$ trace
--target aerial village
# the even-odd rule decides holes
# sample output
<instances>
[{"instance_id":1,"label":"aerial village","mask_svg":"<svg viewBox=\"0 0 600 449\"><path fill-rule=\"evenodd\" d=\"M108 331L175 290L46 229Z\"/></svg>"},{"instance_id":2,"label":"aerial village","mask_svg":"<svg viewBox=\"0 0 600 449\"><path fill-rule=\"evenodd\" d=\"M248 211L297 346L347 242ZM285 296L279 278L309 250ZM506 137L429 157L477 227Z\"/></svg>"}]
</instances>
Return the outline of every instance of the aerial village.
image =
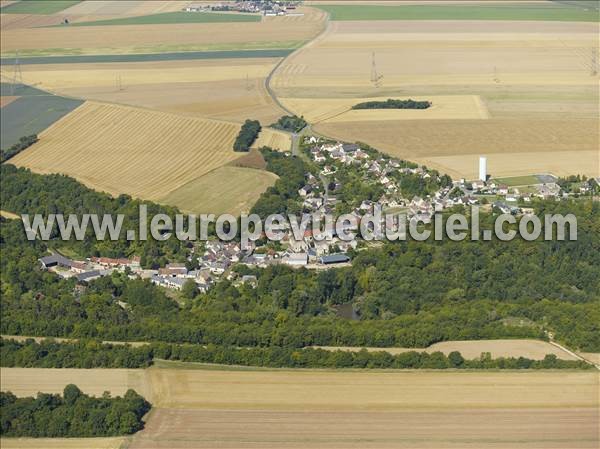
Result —
<instances>
[{"instance_id":1,"label":"aerial village","mask_svg":"<svg viewBox=\"0 0 600 449\"><path fill-rule=\"evenodd\" d=\"M447 176L413 163L393 158L356 144L331 141L312 136L304 137L301 146L302 156L311 161L319 171L305 173L305 184L297 192L304 213L337 216L344 210L357 227L364 215L377 212L406 215L407 222L414 221L425 225L431 223L435 214L451 208L478 205L485 210L514 215L534 213L532 199L558 199L589 192L600 185L599 179L574 179L559 186L559 180L551 175L538 175L538 184L527 188L510 187L495 180L487 174L487 158L481 157L479 163L479 179L472 181L461 179L453 181ZM314 236L312 226L304 230L302 239L296 239L291 228L286 226L282 240L275 245L263 240L248 243L244 248L238 241L224 242L216 239L203 242L196 242L186 263L169 263L158 269L142 269L139 257L124 258L91 257L84 260L73 260L58 253L40 258L41 267L66 278L74 277L81 284L118 271L124 272L132 278L148 279L156 285L173 290L181 290L187 281L192 280L200 293L205 293L221 278L255 287L257 280L255 275L239 275L233 268L237 265L262 268L275 264L283 264L296 268L301 267L318 270L350 265L353 252L379 243L362 239L359 234L352 240L338 238L334 227L326 225ZM360 199L351 204L337 197L343 189L342 172L350 173L366 185L375 185L382 194L376 199ZM409 196L403 194L402 181L409 178L435 189L429 193ZM391 226L382 215L381 232L385 233Z\"/></svg>"},{"instance_id":2,"label":"aerial village","mask_svg":"<svg viewBox=\"0 0 600 449\"><path fill-rule=\"evenodd\" d=\"M291 16L304 15L300 13L296 13L296 6L301 2L291 1L252 0L245 0L247 1L225 2L212 4L200 3L191 3L184 8L184 12L227 12L250 13L259 13L265 16L283 16L287 15Z\"/></svg>"}]
</instances>

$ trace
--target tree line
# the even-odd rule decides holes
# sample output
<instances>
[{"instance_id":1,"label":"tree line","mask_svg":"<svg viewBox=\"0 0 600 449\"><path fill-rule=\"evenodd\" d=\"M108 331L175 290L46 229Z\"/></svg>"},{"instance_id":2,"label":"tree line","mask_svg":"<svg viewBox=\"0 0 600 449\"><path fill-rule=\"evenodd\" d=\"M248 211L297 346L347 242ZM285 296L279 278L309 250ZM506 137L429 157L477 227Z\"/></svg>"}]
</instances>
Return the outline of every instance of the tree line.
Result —
<instances>
[{"instance_id":1,"label":"tree line","mask_svg":"<svg viewBox=\"0 0 600 449\"><path fill-rule=\"evenodd\" d=\"M384 101L370 101L356 104L351 108L356 110L365 109L425 109L429 108L433 104L429 101L416 101L411 99L405 100L392 99L388 99Z\"/></svg>"},{"instance_id":2,"label":"tree line","mask_svg":"<svg viewBox=\"0 0 600 449\"><path fill-rule=\"evenodd\" d=\"M250 148L258 136L261 130L261 126L259 121L255 120L246 120L242 126L234 142L233 150L237 152L248 152Z\"/></svg>"},{"instance_id":3,"label":"tree line","mask_svg":"<svg viewBox=\"0 0 600 449\"><path fill-rule=\"evenodd\" d=\"M29 147L38 141L38 136L35 134L27 136L21 137L18 142L13 145L5 150L0 149L0 163L3 163Z\"/></svg>"},{"instance_id":4,"label":"tree line","mask_svg":"<svg viewBox=\"0 0 600 449\"><path fill-rule=\"evenodd\" d=\"M502 357L493 359L489 353L482 353L478 359L467 360L457 350L446 355L440 352L409 351L394 355L386 351L366 351L327 350L319 348L295 348L274 346L241 348L231 346L176 344L154 342L139 347L101 343L97 341L57 342L50 339L39 342L29 339L23 342L0 339L1 359L2 366L9 367L139 368L146 368L156 359L175 361L280 368L356 368L367 369L382 368L405 369L588 369L592 366L584 362L558 359L554 354L547 354L543 360L534 360L523 357ZM111 354L118 349L118 355Z\"/></svg>"},{"instance_id":5,"label":"tree line","mask_svg":"<svg viewBox=\"0 0 600 449\"><path fill-rule=\"evenodd\" d=\"M70 384L64 388L62 396L57 394L38 393L36 397L28 397L18 398L10 392L0 392L0 434L4 437L102 437L128 435L143 429L143 417L152 407L145 399L133 390L128 390L124 396L112 398L107 391L100 399L84 394L76 385Z\"/></svg>"}]
</instances>

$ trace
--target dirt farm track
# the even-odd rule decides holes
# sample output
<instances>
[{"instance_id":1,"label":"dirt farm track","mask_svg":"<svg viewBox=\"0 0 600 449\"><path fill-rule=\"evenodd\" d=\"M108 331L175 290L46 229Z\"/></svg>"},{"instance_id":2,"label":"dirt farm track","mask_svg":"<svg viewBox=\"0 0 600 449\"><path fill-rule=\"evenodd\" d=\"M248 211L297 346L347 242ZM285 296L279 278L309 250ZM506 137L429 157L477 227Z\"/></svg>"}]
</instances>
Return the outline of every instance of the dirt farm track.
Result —
<instances>
[{"instance_id":1,"label":"dirt farm track","mask_svg":"<svg viewBox=\"0 0 600 449\"><path fill-rule=\"evenodd\" d=\"M12 390L21 395L33 394L35 390L58 391L68 382L77 382L85 392L100 394L104 389L120 395L128 387L144 393L154 406L144 430L125 441L123 447L136 448L387 448L598 448L599 414L599 372L480 372L276 370L214 370L198 365L160 362L159 366L144 370L66 370L1 368L2 390ZM2 447L19 448L41 447L32 444L32 440L2 440ZM110 447L113 442L63 446L71 448Z\"/></svg>"}]
</instances>

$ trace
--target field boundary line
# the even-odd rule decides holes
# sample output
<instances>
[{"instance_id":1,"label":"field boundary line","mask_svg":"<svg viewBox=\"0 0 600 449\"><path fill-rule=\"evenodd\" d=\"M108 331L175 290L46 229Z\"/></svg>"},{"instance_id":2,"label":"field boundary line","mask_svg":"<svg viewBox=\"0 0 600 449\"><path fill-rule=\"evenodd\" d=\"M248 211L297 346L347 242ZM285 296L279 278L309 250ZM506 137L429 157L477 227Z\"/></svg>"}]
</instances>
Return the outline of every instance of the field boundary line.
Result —
<instances>
[{"instance_id":1,"label":"field boundary line","mask_svg":"<svg viewBox=\"0 0 600 449\"><path fill-rule=\"evenodd\" d=\"M560 349L579 360L584 362L590 364L600 371L600 366L576 353L561 345L552 340L547 341L552 345Z\"/></svg>"}]
</instances>

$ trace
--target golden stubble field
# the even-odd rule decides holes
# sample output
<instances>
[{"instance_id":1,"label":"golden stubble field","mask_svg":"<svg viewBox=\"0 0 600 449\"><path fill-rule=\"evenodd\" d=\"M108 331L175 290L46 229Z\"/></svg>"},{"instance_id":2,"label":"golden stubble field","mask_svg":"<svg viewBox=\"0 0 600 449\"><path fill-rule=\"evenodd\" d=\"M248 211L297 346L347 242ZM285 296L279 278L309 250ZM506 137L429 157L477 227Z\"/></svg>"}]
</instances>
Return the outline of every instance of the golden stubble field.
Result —
<instances>
[{"instance_id":1,"label":"golden stubble field","mask_svg":"<svg viewBox=\"0 0 600 449\"><path fill-rule=\"evenodd\" d=\"M305 16L295 17L275 17L257 22L206 23L153 24L149 25L114 25L67 27L49 27L32 29L15 23L16 19L10 15L2 15L2 36L0 48L3 55L10 55L18 50L23 54L35 52L47 54L110 54L145 53L163 49L162 51L215 50L254 48L287 48L290 44L299 45L317 35L323 28L326 16L323 11L313 8L301 8ZM56 24L56 19L49 23L34 23L35 27ZM116 11L115 16L124 16ZM102 19L113 17L92 17ZM112 2L118 4L124 2Z\"/></svg>"},{"instance_id":2,"label":"golden stubble field","mask_svg":"<svg viewBox=\"0 0 600 449\"><path fill-rule=\"evenodd\" d=\"M274 184L278 176L268 171L242 167L224 166L216 169L186 184L171 192L166 196L161 198L159 202L177 207L182 211L188 213L209 213L217 215L228 213L238 217L242 213L248 213L260 196L266 189Z\"/></svg>"},{"instance_id":3,"label":"golden stubble field","mask_svg":"<svg viewBox=\"0 0 600 449\"><path fill-rule=\"evenodd\" d=\"M332 22L324 35L286 60L273 77L272 85L282 102L295 112L306 115L318 133L344 140L365 142L393 155L426 164L457 177L476 177L478 155L487 155L489 172L498 176L551 172L560 175L579 173L596 176L600 175L599 134L599 77L592 75L594 64L593 51L599 61L597 38L600 26L596 23L538 22L382 21ZM432 99L433 109L418 111L346 111L348 105L376 98L399 98ZM382 77L377 88L371 80L373 59L376 75ZM477 107L468 99L477 99Z\"/></svg>"},{"instance_id":4,"label":"golden stubble field","mask_svg":"<svg viewBox=\"0 0 600 449\"><path fill-rule=\"evenodd\" d=\"M598 444L598 372L553 371L549 372L480 372L277 370L207 370L193 364L172 364L186 369L152 368L138 371L145 379L132 382L119 374L124 388L140 385L155 407L148 418L146 429L132 437L127 447L136 448L464 448L595 448ZM19 390L28 393L34 389L60 389L59 385L70 382L83 383L84 391L101 391L88 386L95 383L105 386L117 370L58 370L28 369L32 374L24 376L10 368L2 368L2 389ZM36 447L11 440L11 447Z\"/></svg>"},{"instance_id":5,"label":"golden stubble field","mask_svg":"<svg viewBox=\"0 0 600 449\"><path fill-rule=\"evenodd\" d=\"M242 167L225 167L245 154L232 151L233 143L239 131L239 125L235 123L211 120L111 104L87 102L40 134L40 141L11 160L12 164L29 168L36 173L59 173L71 176L93 189L115 195L124 193L135 197L175 206L186 212L217 214L227 212L236 215L249 210L259 197L278 177L266 171ZM257 145L269 145L277 149L288 150L291 144L289 134L265 128L257 140Z\"/></svg>"},{"instance_id":6,"label":"golden stubble field","mask_svg":"<svg viewBox=\"0 0 600 449\"><path fill-rule=\"evenodd\" d=\"M40 134L40 142L13 158L14 165L27 167L38 173L63 173L74 177L90 187L113 194L127 193L133 196L153 200L157 200L189 182L239 157L239 153L233 152L232 146L239 129L237 124L188 117L122 106L87 102Z\"/></svg>"},{"instance_id":7,"label":"golden stubble field","mask_svg":"<svg viewBox=\"0 0 600 449\"><path fill-rule=\"evenodd\" d=\"M264 85L265 79L279 61L279 58L223 58L219 59L124 63L103 63L24 65L22 69L24 82L41 89L66 96L141 107L185 115L243 122L247 118L259 119L264 126L276 121L284 113L269 96ZM2 69L8 73L13 66L7 66Z\"/></svg>"}]
</instances>

